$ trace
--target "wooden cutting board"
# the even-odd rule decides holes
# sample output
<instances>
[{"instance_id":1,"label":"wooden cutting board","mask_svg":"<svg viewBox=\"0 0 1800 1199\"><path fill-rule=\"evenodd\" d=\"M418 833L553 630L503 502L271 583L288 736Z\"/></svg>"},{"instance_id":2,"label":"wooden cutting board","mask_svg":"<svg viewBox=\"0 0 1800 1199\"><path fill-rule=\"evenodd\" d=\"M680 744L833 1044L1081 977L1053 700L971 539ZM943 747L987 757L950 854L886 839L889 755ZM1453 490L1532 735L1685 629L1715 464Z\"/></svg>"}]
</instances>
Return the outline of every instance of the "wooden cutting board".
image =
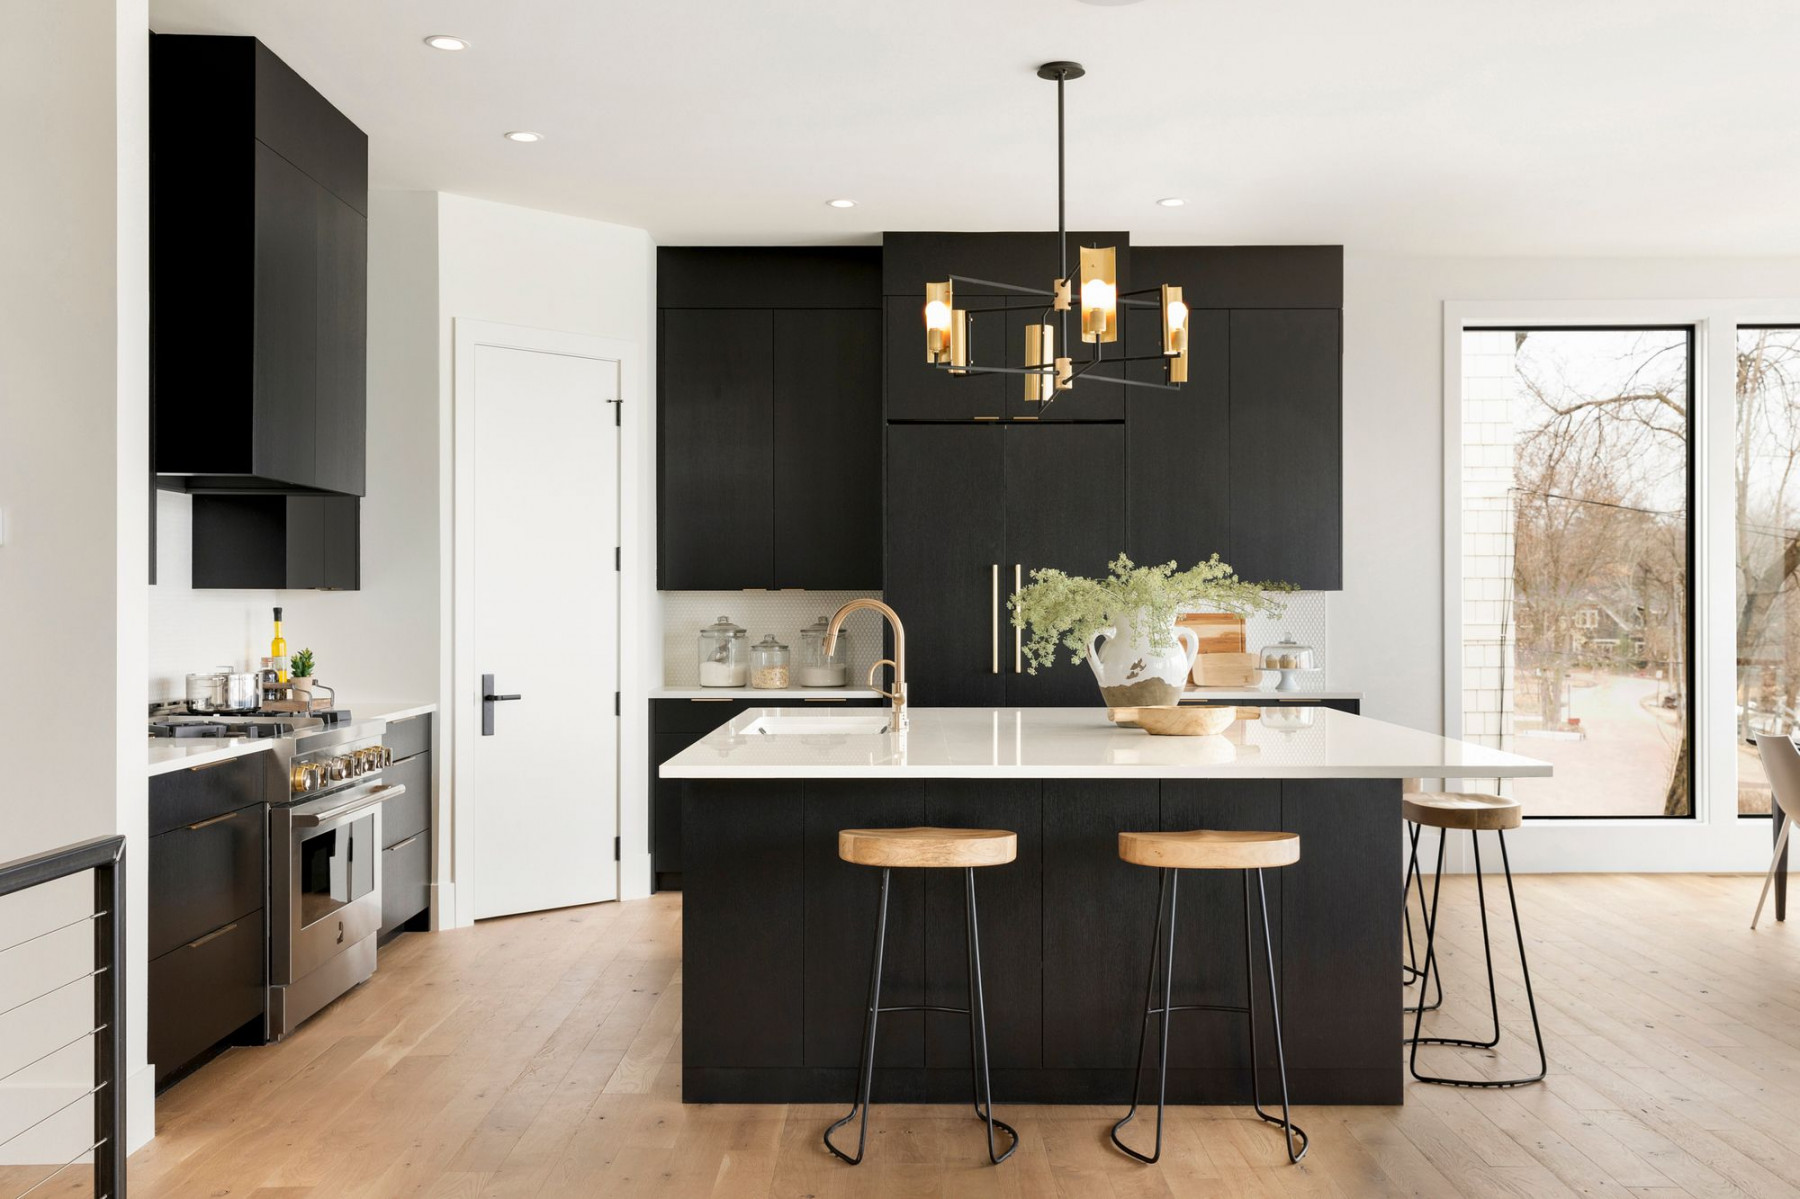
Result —
<instances>
[{"instance_id":1,"label":"wooden cutting board","mask_svg":"<svg viewBox=\"0 0 1800 1199\"><path fill-rule=\"evenodd\" d=\"M1257 655L1250 653L1203 653L1197 656L1191 677L1197 687L1257 687L1261 681L1257 668Z\"/></svg>"},{"instance_id":2,"label":"wooden cutting board","mask_svg":"<svg viewBox=\"0 0 1800 1199\"><path fill-rule=\"evenodd\" d=\"M1245 652L1247 648L1244 618L1224 613L1188 613L1177 617L1177 625L1193 628L1199 639L1199 653L1203 655L1221 653L1236 654Z\"/></svg>"}]
</instances>

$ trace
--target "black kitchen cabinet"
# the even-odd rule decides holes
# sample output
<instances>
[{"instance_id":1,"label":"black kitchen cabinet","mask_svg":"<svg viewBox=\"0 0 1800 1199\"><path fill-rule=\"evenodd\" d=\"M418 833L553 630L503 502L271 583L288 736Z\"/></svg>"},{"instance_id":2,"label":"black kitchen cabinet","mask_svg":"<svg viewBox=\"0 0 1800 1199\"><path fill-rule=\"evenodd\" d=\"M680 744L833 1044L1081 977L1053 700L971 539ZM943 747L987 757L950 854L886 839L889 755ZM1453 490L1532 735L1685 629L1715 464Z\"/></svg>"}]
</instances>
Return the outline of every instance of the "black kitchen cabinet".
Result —
<instances>
[{"instance_id":1,"label":"black kitchen cabinet","mask_svg":"<svg viewBox=\"0 0 1800 1199\"><path fill-rule=\"evenodd\" d=\"M879 544L881 400L881 323L877 250L680 248L659 251L659 588L674 590L733 590L743 588L879 589L882 583Z\"/></svg>"},{"instance_id":2,"label":"black kitchen cabinet","mask_svg":"<svg viewBox=\"0 0 1800 1199\"><path fill-rule=\"evenodd\" d=\"M1014 582L1028 583L1033 569L1055 568L1071 574L1102 577L1125 544L1125 431L1121 425L1036 424L1004 428L1005 548L1003 587L1009 595ZM1097 703L1097 684L1087 663L1071 663L1069 651L1059 648L1056 663L1031 675L1017 647L1024 631L1013 629L1003 606L1003 633L1012 635L1005 663L1008 706L1082 706Z\"/></svg>"},{"instance_id":3,"label":"black kitchen cabinet","mask_svg":"<svg viewBox=\"0 0 1800 1199\"><path fill-rule=\"evenodd\" d=\"M148 781L148 969L147 1044L159 1088L188 1071L228 1043L261 1043L266 1002L267 944L265 919L267 808L274 768L271 754L256 753L153 776Z\"/></svg>"},{"instance_id":4,"label":"black kitchen cabinet","mask_svg":"<svg viewBox=\"0 0 1800 1199\"><path fill-rule=\"evenodd\" d=\"M1229 439L1229 311L1193 309L1190 313L1189 378L1178 390L1131 388L1127 399L1126 442L1127 528L1124 548L1136 564L1147 565L1176 561L1184 570L1216 553L1236 566L1229 544L1232 481ZM1161 344L1160 320L1139 320L1128 343L1133 355L1157 353ZM1160 362L1133 363L1131 378L1153 382L1163 380Z\"/></svg>"},{"instance_id":5,"label":"black kitchen cabinet","mask_svg":"<svg viewBox=\"0 0 1800 1199\"><path fill-rule=\"evenodd\" d=\"M901 613L910 635L907 670L911 702L931 706L1071 706L1095 702L1092 674L1063 660L1036 675L1027 674L1005 604L1013 589L1035 569L1049 567L1082 574L1103 573L1124 542L1124 430L1120 425L1027 423L1005 425L893 424L888 429L887 600Z\"/></svg>"},{"instance_id":6,"label":"black kitchen cabinet","mask_svg":"<svg viewBox=\"0 0 1800 1199\"><path fill-rule=\"evenodd\" d=\"M881 383L881 327L875 311L858 309L792 309L773 312L774 550L772 586L820 589L877 589L881 582L880 522L881 425L878 401Z\"/></svg>"},{"instance_id":7,"label":"black kitchen cabinet","mask_svg":"<svg viewBox=\"0 0 1800 1199\"><path fill-rule=\"evenodd\" d=\"M367 176L367 137L255 38L158 35L151 42L151 112L153 463L165 485L197 492L217 490L362 495L365 479Z\"/></svg>"},{"instance_id":8,"label":"black kitchen cabinet","mask_svg":"<svg viewBox=\"0 0 1800 1199\"><path fill-rule=\"evenodd\" d=\"M999 425L894 425L888 427L885 525L885 599L901 615L909 635L906 669L910 702L922 706L1000 706L1006 699L1002 642L1011 638L1002 605L1012 583L1005 559L1002 429Z\"/></svg>"},{"instance_id":9,"label":"black kitchen cabinet","mask_svg":"<svg viewBox=\"0 0 1800 1199\"><path fill-rule=\"evenodd\" d=\"M1230 393L1228 442L1233 489L1229 520L1228 559L1243 579L1287 582L1308 590L1337 590L1342 588L1342 439L1340 313L1334 310L1270 310L1234 310L1230 316Z\"/></svg>"},{"instance_id":10,"label":"black kitchen cabinet","mask_svg":"<svg viewBox=\"0 0 1800 1199\"><path fill-rule=\"evenodd\" d=\"M355 590L360 589L360 499L353 496L216 495L202 493L192 497L192 586L196 588Z\"/></svg>"},{"instance_id":11,"label":"black kitchen cabinet","mask_svg":"<svg viewBox=\"0 0 1800 1199\"><path fill-rule=\"evenodd\" d=\"M834 707L881 707L885 701L863 698L832 699L828 694L782 692L768 700L658 699L650 701L650 850L652 857L652 890L683 890L682 780L658 778L658 767L746 709L770 704L789 705L803 703Z\"/></svg>"},{"instance_id":12,"label":"black kitchen cabinet","mask_svg":"<svg viewBox=\"0 0 1800 1199\"><path fill-rule=\"evenodd\" d=\"M884 308L886 418L890 420L996 420L1007 412L1008 385L1018 386L1017 377L995 374L955 376L927 361L923 320L923 284L917 295L885 297ZM999 361L1005 330L1003 321L990 315L975 322L971 329L970 358L975 362Z\"/></svg>"},{"instance_id":13,"label":"black kitchen cabinet","mask_svg":"<svg viewBox=\"0 0 1800 1199\"><path fill-rule=\"evenodd\" d=\"M769 310L664 310L660 314L659 387L659 588L715 591L773 585L774 521L773 319Z\"/></svg>"},{"instance_id":14,"label":"black kitchen cabinet","mask_svg":"<svg viewBox=\"0 0 1800 1199\"><path fill-rule=\"evenodd\" d=\"M434 800L431 747L434 717L430 712L390 722L382 740L395 759L383 772L384 782L403 785L406 793L382 806L382 922L378 935L386 939L402 929L428 929L434 834Z\"/></svg>"}]
</instances>

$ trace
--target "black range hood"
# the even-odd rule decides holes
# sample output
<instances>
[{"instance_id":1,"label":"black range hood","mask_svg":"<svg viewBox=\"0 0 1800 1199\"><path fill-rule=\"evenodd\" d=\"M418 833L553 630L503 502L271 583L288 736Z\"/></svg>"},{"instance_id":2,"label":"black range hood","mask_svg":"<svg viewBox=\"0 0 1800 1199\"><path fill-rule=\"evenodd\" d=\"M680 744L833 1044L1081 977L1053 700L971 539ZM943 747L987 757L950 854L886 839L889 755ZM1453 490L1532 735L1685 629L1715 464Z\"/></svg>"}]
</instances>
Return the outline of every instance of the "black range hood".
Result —
<instances>
[{"instance_id":1,"label":"black range hood","mask_svg":"<svg viewBox=\"0 0 1800 1199\"><path fill-rule=\"evenodd\" d=\"M357 127L255 38L159 35L152 42L151 106L153 469L159 488L220 495L362 496L365 491L366 389L367 138Z\"/></svg>"}]
</instances>

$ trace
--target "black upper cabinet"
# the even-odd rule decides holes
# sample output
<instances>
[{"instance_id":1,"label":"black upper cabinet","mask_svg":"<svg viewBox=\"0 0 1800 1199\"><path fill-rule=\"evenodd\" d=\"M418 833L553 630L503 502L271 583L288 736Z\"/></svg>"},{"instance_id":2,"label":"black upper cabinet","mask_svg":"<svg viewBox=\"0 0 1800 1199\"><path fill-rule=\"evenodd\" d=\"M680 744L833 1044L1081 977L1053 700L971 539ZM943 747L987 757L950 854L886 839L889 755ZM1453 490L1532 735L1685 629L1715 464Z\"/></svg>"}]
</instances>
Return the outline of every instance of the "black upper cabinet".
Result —
<instances>
[{"instance_id":1,"label":"black upper cabinet","mask_svg":"<svg viewBox=\"0 0 1800 1199\"><path fill-rule=\"evenodd\" d=\"M659 587L670 591L781 587L872 590L881 588L880 528L881 428L881 317L878 305L879 250L680 248L659 250Z\"/></svg>"},{"instance_id":2,"label":"black upper cabinet","mask_svg":"<svg viewBox=\"0 0 1800 1199\"><path fill-rule=\"evenodd\" d=\"M1244 579L1287 582L1308 590L1337 590L1342 588L1341 401L1341 315L1336 309L1272 310L1234 310L1230 315L1229 355L1230 399L1228 440L1234 495L1230 509L1229 560Z\"/></svg>"},{"instance_id":3,"label":"black upper cabinet","mask_svg":"<svg viewBox=\"0 0 1800 1199\"><path fill-rule=\"evenodd\" d=\"M1228 556L1232 475L1228 435L1230 415L1228 361L1230 313L1218 310L1190 310L1189 378L1179 389L1127 388L1126 451L1127 554L1140 565L1177 561L1183 569L1216 554ZM1161 341L1160 320L1139 320L1132 328L1129 343L1132 355L1157 353ZM1163 381L1160 362L1132 363L1130 377L1151 382Z\"/></svg>"},{"instance_id":4,"label":"black upper cabinet","mask_svg":"<svg viewBox=\"0 0 1800 1199\"><path fill-rule=\"evenodd\" d=\"M880 585L881 455L880 385L881 327L878 313L868 309L792 309L773 312L774 546L773 585L828 589L872 589Z\"/></svg>"},{"instance_id":5,"label":"black upper cabinet","mask_svg":"<svg viewBox=\"0 0 1800 1199\"><path fill-rule=\"evenodd\" d=\"M998 374L955 376L926 360L922 310L923 291L916 295L885 297L884 326L886 349L886 414L889 420L967 420L1000 418L1007 410L1008 382L1016 383L1016 378ZM970 351L973 362L988 361L1000 351L1004 327L1001 320L979 320L973 325Z\"/></svg>"},{"instance_id":6,"label":"black upper cabinet","mask_svg":"<svg viewBox=\"0 0 1800 1199\"><path fill-rule=\"evenodd\" d=\"M665 310L660 313L659 586L667 589L722 590L771 585L774 544L774 517L771 488L774 470L772 319L770 311L741 310Z\"/></svg>"},{"instance_id":7,"label":"black upper cabinet","mask_svg":"<svg viewBox=\"0 0 1800 1199\"><path fill-rule=\"evenodd\" d=\"M193 496L192 545L192 584L193 588L357 590L360 586L359 498L352 496L318 495L241 495L204 493Z\"/></svg>"},{"instance_id":8,"label":"black upper cabinet","mask_svg":"<svg viewBox=\"0 0 1800 1199\"><path fill-rule=\"evenodd\" d=\"M367 137L254 38L158 35L152 42L151 113L153 457L156 474L177 477L187 489L362 495L365 481L367 181Z\"/></svg>"}]
</instances>

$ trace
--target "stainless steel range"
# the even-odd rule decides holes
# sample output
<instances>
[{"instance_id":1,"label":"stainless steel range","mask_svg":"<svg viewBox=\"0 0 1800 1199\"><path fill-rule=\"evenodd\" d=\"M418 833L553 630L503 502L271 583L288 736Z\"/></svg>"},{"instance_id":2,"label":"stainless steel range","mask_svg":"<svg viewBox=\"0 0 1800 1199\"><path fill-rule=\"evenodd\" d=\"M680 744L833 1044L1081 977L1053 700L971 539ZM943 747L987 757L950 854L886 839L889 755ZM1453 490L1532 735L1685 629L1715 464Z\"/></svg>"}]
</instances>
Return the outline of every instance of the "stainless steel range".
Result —
<instances>
[{"instance_id":1,"label":"stainless steel range","mask_svg":"<svg viewBox=\"0 0 1800 1199\"><path fill-rule=\"evenodd\" d=\"M272 799L269 812L268 861L270 938L268 1029L271 1040L279 1040L335 998L372 976L376 963L376 936L381 923L381 810L384 803L405 793L405 786L382 783L381 773L391 760L383 743L385 720L352 721L345 712L335 724L315 717L265 716L194 717L165 715L151 719L153 736L272 737L272 792L285 788L284 798Z\"/></svg>"}]
</instances>

